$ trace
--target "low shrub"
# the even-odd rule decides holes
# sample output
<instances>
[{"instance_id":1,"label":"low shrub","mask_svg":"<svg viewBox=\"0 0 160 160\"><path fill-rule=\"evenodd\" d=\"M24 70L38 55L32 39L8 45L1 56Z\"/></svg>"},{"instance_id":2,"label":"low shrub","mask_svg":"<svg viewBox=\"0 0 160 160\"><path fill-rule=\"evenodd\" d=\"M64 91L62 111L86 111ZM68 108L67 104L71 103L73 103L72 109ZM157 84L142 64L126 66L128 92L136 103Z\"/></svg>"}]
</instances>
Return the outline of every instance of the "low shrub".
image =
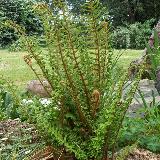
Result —
<instances>
[{"instance_id":1,"label":"low shrub","mask_svg":"<svg viewBox=\"0 0 160 160\"><path fill-rule=\"evenodd\" d=\"M24 44L22 39L21 41L21 36L20 38L8 46L8 50L12 52L18 52L16 51L20 52L18 51L24 51Z\"/></svg>"},{"instance_id":2,"label":"low shrub","mask_svg":"<svg viewBox=\"0 0 160 160\"><path fill-rule=\"evenodd\" d=\"M148 40L152 32L152 27L155 20L153 19L149 20L148 20L144 23L137 22L134 24L132 24L124 26L118 27L114 30L113 29L112 38L113 47L117 49L123 48L134 49L144 49L146 47L145 42L145 40Z\"/></svg>"},{"instance_id":3,"label":"low shrub","mask_svg":"<svg viewBox=\"0 0 160 160\"><path fill-rule=\"evenodd\" d=\"M112 43L113 47L117 49L130 48L130 32L128 28L126 27L118 27L113 31L112 36Z\"/></svg>"}]
</instances>

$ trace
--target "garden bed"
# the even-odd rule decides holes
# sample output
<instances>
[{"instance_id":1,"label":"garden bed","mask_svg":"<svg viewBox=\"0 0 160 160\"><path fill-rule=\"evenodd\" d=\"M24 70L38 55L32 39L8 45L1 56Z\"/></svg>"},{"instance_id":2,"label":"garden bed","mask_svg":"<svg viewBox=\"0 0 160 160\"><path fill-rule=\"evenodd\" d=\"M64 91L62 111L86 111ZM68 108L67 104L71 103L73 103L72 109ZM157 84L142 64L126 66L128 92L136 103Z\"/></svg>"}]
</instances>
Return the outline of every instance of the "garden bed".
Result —
<instances>
[{"instance_id":1,"label":"garden bed","mask_svg":"<svg viewBox=\"0 0 160 160\"><path fill-rule=\"evenodd\" d=\"M42 146L40 138L37 131L34 126L35 125L23 122L22 121L21 123L19 119L11 120L10 119L5 121L0 122L0 135L2 159L3 160L8 156L12 157L16 155L18 159L23 159L23 157L28 156L32 153L33 153L32 159L41 160L46 160L53 159L52 154L53 156L53 148L51 147L45 147L37 152L37 150L34 154L34 151L38 149L35 148ZM134 151L125 159L128 160L160 160L160 154L156 154L144 149L134 149ZM37 159L37 155L39 158ZM61 154L62 153L58 154L61 155ZM62 159L64 158L59 158Z\"/></svg>"},{"instance_id":2,"label":"garden bed","mask_svg":"<svg viewBox=\"0 0 160 160\"><path fill-rule=\"evenodd\" d=\"M135 151L129 155L126 159L127 160L160 160L160 154L155 154L147 150L141 149L135 149Z\"/></svg>"},{"instance_id":3,"label":"garden bed","mask_svg":"<svg viewBox=\"0 0 160 160\"><path fill-rule=\"evenodd\" d=\"M33 150L39 146L41 146L41 142L37 131L34 126L34 125L19 121L21 120L19 119L11 120L10 118L9 120L3 121L0 122L0 152L1 156L0 159L4 160L8 159L12 159L13 157L16 159L23 159L30 154Z\"/></svg>"}]
</instances>

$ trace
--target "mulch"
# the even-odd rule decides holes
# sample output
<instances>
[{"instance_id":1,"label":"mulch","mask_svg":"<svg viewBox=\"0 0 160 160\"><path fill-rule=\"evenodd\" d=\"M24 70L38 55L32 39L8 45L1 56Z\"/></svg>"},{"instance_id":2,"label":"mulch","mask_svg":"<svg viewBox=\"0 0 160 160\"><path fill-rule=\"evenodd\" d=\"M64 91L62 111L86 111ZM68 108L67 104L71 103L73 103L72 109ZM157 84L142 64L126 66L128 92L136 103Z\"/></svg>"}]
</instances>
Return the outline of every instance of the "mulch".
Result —
<instances>
[{"instance_id":1,"label":"mulch","mask_svg":"<svg viewBox=\"0 0 160 160\"><path fill-rule=\"evenodd\" d=\"M126 159L127 160L160 160L160 154L156 154L144 149L135 149L135 151L129 155Z\"/></svg>"}]
</instances>

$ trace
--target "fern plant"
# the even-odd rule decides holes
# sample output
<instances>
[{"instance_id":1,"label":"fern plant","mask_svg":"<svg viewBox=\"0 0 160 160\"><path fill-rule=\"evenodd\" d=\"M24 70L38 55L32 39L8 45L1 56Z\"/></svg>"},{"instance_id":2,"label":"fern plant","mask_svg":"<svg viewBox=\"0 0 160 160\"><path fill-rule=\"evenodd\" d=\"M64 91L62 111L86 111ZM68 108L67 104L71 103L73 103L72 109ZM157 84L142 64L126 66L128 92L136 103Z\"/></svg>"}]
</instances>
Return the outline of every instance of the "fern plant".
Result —
<instances>
[{"instance_id":1,"label":"fern plant","mask_svg":"<svg viewBox=\"0 0 160 160\"><path fill-rule=\"evenodd\" d=\"M10 21L9 20L6 24L12 27L21 34L25 41L26 50L28 51L28 55L25 56L25 61L34 72L41 82L39 75L32 65L32 59L35 59L37 63L40 67L44 76L50 84L53 90L50 94L52 98L52 104L45 108L41 109L35 111L36 123L43 133L49 137L48 140L54 146L62 149L64 154L70 152L73 159L108 159L109 157L113 160L116 149L117 138L126 112L136 90L141 72L141 70L131 85L131 87L122 100L122 95L123 87L127 80L127 74L122 73L116 69L119 56L115 56L110 46L109 39L109 24L106 20L102 7L98 0L94 0L87 1L83 8L83 13L78 20L75 20L69 10L65 2L61 0L54 0L53 2L54 6L52 11L46 4L41 3L34 7L35 12L38 14L43 23L44 33L44 38L46 42L46 46L45 50L40 47L36 37L32 37L26 36L25 29Z\"/></svg>"}]
</instances>

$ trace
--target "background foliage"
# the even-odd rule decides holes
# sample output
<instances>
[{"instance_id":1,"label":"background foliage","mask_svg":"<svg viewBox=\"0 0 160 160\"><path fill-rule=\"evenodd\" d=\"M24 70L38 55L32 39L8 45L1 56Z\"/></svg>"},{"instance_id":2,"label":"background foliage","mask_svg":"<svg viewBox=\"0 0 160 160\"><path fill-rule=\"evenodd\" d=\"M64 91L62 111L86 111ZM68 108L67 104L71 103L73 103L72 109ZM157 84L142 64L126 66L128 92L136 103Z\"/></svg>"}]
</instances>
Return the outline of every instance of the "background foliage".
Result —
<instances>
[{"instance_id":1,"label":"background foliage","mask_svg":"<svg viewBox=\"0 0 160 160\"><path fill-rule=\"evenodd\" d=\"M147 20L149 20L153 18L157 21L159 20L160 16L159 10L160 6L160 1L156 0L151 1L149 0L100 0L100 2L104 5L102 6L107 6L109 13L109 15L112 21L114 27L119 26L125 25L126 23L131 24L136 23L134 22L139 22L143 23ZM68 2L72 7L72 11L78 14L80 9L80 4L82 4L86 1L84 0L67 0Z\"/></svg>"},{"instance_id":2,"label":"background foliage","mask_svg":"<svg viewBox=\"0 0 160 160\"><path fill-rule=\"evenodd\" d=\"M122 0L99 0L105 8L105 14L109 15L105 18L110 21L113 32L113 37L115 37L114 44L115 48L136 48L134 49L144 48L144 38L148 38L148 36L151 32L152 27L153 29L154 22L158 22L160 15L158 8L160 7L160 2L155 0L153 3L148 0L146 1L132 0L128 1ZM18 39L17 34L11 29L4 27L2 27L5 20L9 19L14 21L18 24L23 25L26 29L29 35L36 35L34 34L41 35L43 32L43 28L40 21L35 14L32 9L32 5L38 2L45 2L50 5L51 10L54 6L51 0L29 0L25 1L21 0L1 0L0 5L0 21L1 25L0 34L0 46L3 47L10 44ZM74 18L78 20L81 14L81 10L85 0L67 0L67 3L71 11ZM122 44L118 44L117 40L122 39ZM153 17L156 21L152 22ZM17 41L15 45L18 45ZM150 24L149 21L147 21L150 20ZM126 46L125 44L126 41Z\"/></svg>"},{"instance_id":3,"label":"background foliage","mask_svg":"<svg viewBox=\"0 0 160 160\"><path fill-rule=\"evenodd\" d=\"M152 33L152 26L155 20L153 19L152 19L143 23L137 22L133 24L126 24L126 26L121 26L117 27L113 30L112 37L112 42L113 47L118 49L123 48L140 49L144 49L145 47L145 42L148 40Z\"/></svg>"},{"instance_id":4,"label":"background foliage","mask_svg":"<svg viewBox=\"0 0 160 160\"><path fill-rule=\"evenodd\" d=\"M14 30L4 26L5 25L3 25L6 20L11 20L19 24L24 26L26 30L28 35L35 34L41 34L43 30L43 29L39 20L33 13L32 9L32 5L36 2L32 0L25 0L27 1L19 0L1 0L0 3L0 43L0 47L2 47L6 46L10 44L18 39L18 35L14 32Z\"/></svg>"}]
</instances>

